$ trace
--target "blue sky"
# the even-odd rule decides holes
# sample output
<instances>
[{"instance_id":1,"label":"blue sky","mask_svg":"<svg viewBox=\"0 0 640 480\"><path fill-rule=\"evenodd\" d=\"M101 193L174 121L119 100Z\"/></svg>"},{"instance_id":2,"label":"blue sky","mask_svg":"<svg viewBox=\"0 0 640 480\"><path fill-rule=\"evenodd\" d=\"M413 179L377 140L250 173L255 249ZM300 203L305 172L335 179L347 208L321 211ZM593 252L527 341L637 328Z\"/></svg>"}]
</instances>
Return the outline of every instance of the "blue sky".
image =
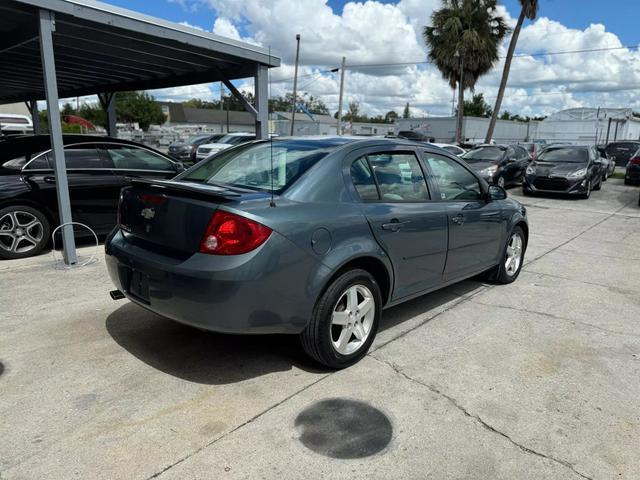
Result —
<instances>
[{"instance_id":1,"label":"blue sky","mask_svg":"<svg viewBox=\"0 0 640 480\"><path fill-rule=\"evenodd\" d=\"M569 27L583 29L594 23L604 23L608 30L616 34L625 45L636 45L640 43L640 0L615 0L608 2L596 0L540 0L540 14L555 20ZM106 0L106 2L115 5L176 22L186 21L191 24L210 29L214 22L215 16L213 11L205 7L201 7L195 10L186 9L177 2L170 2L166 0ZM515 18L519 9L519 0L504 0L503 3ZM328 3L334 11L341 12L346 0L330 0ZM382 3L398 3L390 0L378 0Z\"/></svg>"},{"instance_id":2,"label":"blue sky","mask_svg":"<svg viewBox=\"0 0 640 480\"><path fill-rule=\"evenodd\" d=\"M440 0L382 0L362 2L339 0L105 0L115 5L176 22L186 22L221 35L269 46L282 57L282 67L271 71L271 95L283 95L292 88L295 33L301 33L301 73L305 91L323 100L332 111L337 107L339 77L326 71L339 65L342 55L347 56L347 64L371 64L424 61L427 54L421 33L433 10L440 6ZM503 109L523 115L549 114L561 109L588 106L640 108L640 27L640 0L540 0L539 16L535 22L527 21L519 39L517 53L524 54L514 59ZM392 110L400 111L409 101L414 115L448 115L451 110L451 90L434 66L416 64L405 66L347 70L345 94L348 102L358 102L362 112L377 115ZM160 98L178 101L190 98L218 98L221 88L215 84L167 89L153 94ZM503 65L499 61L492 71L482 77L476 88L490 103L494 102ZM502 0L507 20L513 25L520 11L519 0ZM248 91L252 90L252 80L237 83ZM499 54L504 57L508 40L506 39ZM575 53L560 55L555 53L567 51Z\"/></svg>"}]
</instances>

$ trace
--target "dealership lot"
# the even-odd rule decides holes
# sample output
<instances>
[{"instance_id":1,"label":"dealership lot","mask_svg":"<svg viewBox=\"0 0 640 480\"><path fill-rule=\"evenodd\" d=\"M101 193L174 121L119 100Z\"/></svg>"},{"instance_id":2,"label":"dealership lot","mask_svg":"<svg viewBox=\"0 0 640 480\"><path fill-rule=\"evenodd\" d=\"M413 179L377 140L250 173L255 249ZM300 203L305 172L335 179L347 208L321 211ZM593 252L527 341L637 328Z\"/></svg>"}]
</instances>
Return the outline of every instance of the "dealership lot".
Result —
<instances>
[{"instance_id":1,"label":"dealership lot","mask_svg":"<svg viewBox=\"0 0 640 480\"><path fill-rule=\"evenodd\" d=\"M112 288L101 261L71 272L55 268L49 255L2 263L0 361L5 366L0 376L0 479L59 478L300 478L309 472L339 478L593 478L636 478L640 463L640 324L640 214L638 190L611 179L587 201L521 196L516 188L509 192L528 206L531 234L524 271L514 284L496 287L470 280L386 311L381 330L369 355L356 366L336 373L318 368L307 360L293 337L230 337L204 332L170 322L125 301L113 302L107 294ZM351 416L332 423L339 402L353 402ZM360 415L359 408L375 407L383 415Z\"/></svg>"}]
</instances>

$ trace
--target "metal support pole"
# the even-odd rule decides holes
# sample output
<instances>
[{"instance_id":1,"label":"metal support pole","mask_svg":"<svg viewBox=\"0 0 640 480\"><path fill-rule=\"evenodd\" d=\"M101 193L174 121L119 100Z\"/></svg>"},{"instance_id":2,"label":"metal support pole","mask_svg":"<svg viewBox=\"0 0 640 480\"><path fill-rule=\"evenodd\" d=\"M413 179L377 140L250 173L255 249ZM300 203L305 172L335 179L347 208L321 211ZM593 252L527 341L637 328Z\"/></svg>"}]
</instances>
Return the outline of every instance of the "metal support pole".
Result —
<instances>
[{"instance_id":1,"label":"metal support pole","mask_svg":"<svg viewBox=\"0 0 640 480\"><path fill-rule=\"evenodd\" d=\"M53 45L53 33L55 29L55 18L53 12L41 9L39 13L39 29L41 57L47 106L48 120L54 164L55 179L60 223L66 225L61 229L64 261L68 266L77 263L73 226L67 223L72 222L69 193L60 116L57 81Z\"/></svg>"},{"instance_id":2,"label":"metal support pole","mask_svg":"<svg viewBox=\"0 0 640 480\"><path fill-rule=\"evenodd\" d=\"M36 98L26 102L25 102L27 107L29 110L32 117L33 130L34 134L41 134L41 125L38 107Z\"/></svg>"},{"instance_id":3,"label":"metal support pole","mask_svg":"<svg viewBox=\"0 0 640 480\"><path fill-rule=\"evenodd\" d=\"M268 120L268 67L264 65L258 65L256 71L254 79L255 101L255 107L257 111L255 126L257 139L266 139L269 137Z\"/></svg>"},{"instance_id":4,"label":"metal support pole","mask_svg":"<svg viewBox=\"0 0 640 480\"><path fill-rule=\"evenodd\" d=\"M107 134L113 138L117 138L117 131L116 122L117 118L115 97L117 93L114 92L110 93L98 94L98 98L101 105L106 114L107 124Z\"/></svg>"},{"instance_id":5,"label":"metal support pole","mask_svg":"<svg viewBox=\"0 0 640 480\"><path fill-rule=\"evenodd\" d=\"M338 112L337 121L337 135L342 135L342 112L343 102L344 84L346 61L346 57L342 56L342 62L340 70L341 74L339 96Z\"/></svg>"},{"instance_id":6,"label":"metal support pole","mask_svg":"<svg viewBox=\"0 0 640 480\"><path fill-rule=\"evenodd\" d=\"M295 118L297 99L297 87L298 67L299 61L300 39L300 34L296 34L296 40L297 44L296 51L295 63L294 74L293 95L292 102L292 110L290 130L290 135L293 136L294 134L294 128Z\"/></svg>"}]
</instances>

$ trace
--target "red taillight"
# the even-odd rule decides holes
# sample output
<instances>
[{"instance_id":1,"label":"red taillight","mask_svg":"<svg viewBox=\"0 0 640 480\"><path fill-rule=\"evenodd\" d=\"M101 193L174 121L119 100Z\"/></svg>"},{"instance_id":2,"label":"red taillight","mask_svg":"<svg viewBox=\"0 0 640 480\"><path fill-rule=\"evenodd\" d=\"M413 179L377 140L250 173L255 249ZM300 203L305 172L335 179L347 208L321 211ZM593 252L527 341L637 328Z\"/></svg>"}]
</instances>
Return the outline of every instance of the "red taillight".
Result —
<instances>
[{"instance_id":1,"label":"red taillight","mask_svg":"<svg viewBox=\"0 0 640 480\"><path fill-rule=\"evenodd\" d=\"M211 219L208 225L204 236L201 242L199 251L202 253L222 255L235 255L250 252L265 242L271 234L272 230L265 226L242 216L221 210L217 210Z\"/></svg>"},{"instance_id":2,"label":"red taillight","mask_svg":"<svg viewBox=\"0 0 640 480\"><path fill-rule=\"evenodd\" d=\"M167 200L165 196L159 195L144 193L139 194L139 199L144 203L150 205L158 206L164 204Z\"/></svg>"},{"instance_id":3,"label":"red taillight","mask_svg":"<svg viewBox=\"0 0 640 480\"><path fill-rule=\"evenodd\" d=\"M640 157L635 157L630 159L630 163L636 165L640 165Z\"/></svg>"}]
</instances>

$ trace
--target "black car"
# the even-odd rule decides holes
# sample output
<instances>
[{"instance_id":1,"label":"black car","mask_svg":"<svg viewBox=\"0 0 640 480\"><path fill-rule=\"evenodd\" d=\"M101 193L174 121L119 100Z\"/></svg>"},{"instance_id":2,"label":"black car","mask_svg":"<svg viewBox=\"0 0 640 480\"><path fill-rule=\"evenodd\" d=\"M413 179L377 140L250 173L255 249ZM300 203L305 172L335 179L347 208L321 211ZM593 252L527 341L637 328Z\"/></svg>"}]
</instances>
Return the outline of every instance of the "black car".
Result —
<instances>
[{"instance_id":1,"label":"black car","mask_svg":"<svg viewBox=\"0 0 640 480\"><path fill-rule=\"evenodd\" d=\"M136 143L107 137L76 135L66 135L63 137L73 220L87 225L99 235L107 234L116 224L117 207L121 188L128 184L126 177L171 178L184 169L182 164L157 151ZM56 187L49 135L18 136L0 143L0 258L21 258L35 255L47 245L51 231L59 224Z\"/></svg>"},{"instance_id":2,"label":"black car","mask_svg":"<svg viewBox=\"0 0 640 480\"><path fill-rule=\"evenodd\" d=\"M603 163L599 153L594 146L556 146L547 148L540 153L537 159L528 166L523 184L523 191L524 195L538 193L557 193L573 195L589 198L592 190L599 190L602 185L604 173Z\"/></svg>"},{"instance_id":3,"label":"black car","mask_svg":"<svg viewBox=\"0 0 640 480\"><path fill-rule=\"evenodd\" d=\"M172 143L168 149L168 155L177 160L187 163L196 163L196 153L198 146L207 143L214 143L221 138L225 136L225 134L202 134L200 135L195 135L182 142L181 141Z\"/></svg>"},{"instance_id":4,"label":"black car","mask_svg":"<svg viewBox=\"0 0 640 480\"><path fill-rule=\"evenodd\" d=\"M410 130L408 131L399 131L397 135L398 138L415 141L422 142L427 142L431 139L425 135L415 131Z\"/></svg>"},{"instance_id":5,"label":"black car","mask_svg":"<svg viewBox=\"0 0 640 480\"><path fill-rule=\"evenodd\" d=\"M640 147L640 141L628 141L618 141L609 143L605 148L605 152L607 156L615 161L616 166L624 167L635 153Z\"/></svg>"},{"instance_id":6,"label":"black car","mask_svg":"<svg viewBox=\"0 0 640 480\"><path fill-rule=\"evenodd\" d=\"M625 173L625 178L624 180L626 185L636 184L634 185L640 184L640 149L638 149L630 158L626 166Z\"/></svg>"},{"instance_id":7,"label":"black car","mask_svg":"<svg viewBox=\"0 0 640 480\"><path fill-rule=\"evenodd\" d=\"M466 162L486 180L489 184L496 184L502 187L521 183L525 170L529 164L531 158L527 150L523 147L519 145L481 145L465 153L461 158Z\"/></svg>"}]
</instances>

